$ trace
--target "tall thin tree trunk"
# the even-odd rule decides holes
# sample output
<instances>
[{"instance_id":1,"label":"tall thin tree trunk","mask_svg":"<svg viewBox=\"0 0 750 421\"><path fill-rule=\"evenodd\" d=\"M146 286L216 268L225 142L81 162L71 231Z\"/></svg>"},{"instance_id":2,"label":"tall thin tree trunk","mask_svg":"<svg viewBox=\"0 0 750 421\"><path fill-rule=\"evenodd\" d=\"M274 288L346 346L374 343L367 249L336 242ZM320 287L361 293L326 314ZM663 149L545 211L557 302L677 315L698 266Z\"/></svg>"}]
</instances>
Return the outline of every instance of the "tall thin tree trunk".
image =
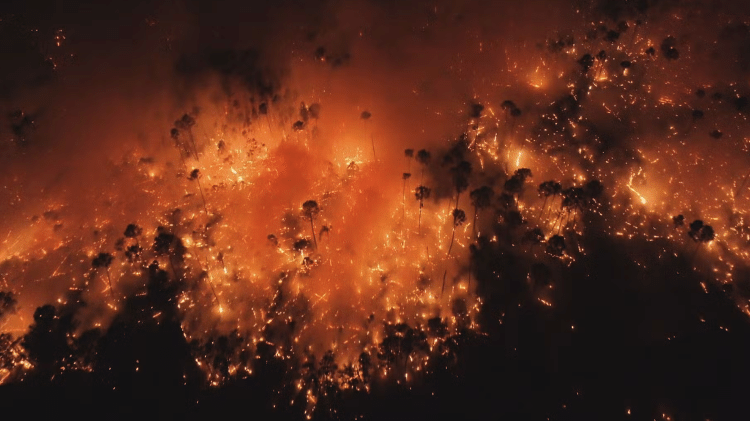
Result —
<instances>
[{"instance_id":1,"label":"tall thin tree trunk","mask_svg":"<svg viewBox=\"0 0 750 421\"><path fill-rule=\"evenodd\" d=\"M112 285L111 280L109 269L110 268L106 267L106 272L108 283L109 285L111 298L114 299L114 293Z\"/></svg>"},{"instance_id":2,"label":"tall thin tree trunk","mask_svg":"<svg viewBox=\"0 0 750 421\"><path fill-rule=\"evenodd\" d=\"M311 216L310 220L311 224L311 228L314 242L314 246L317 251L317 244L314 226L313 219Z\"/></svg>"},{"instance_id":3,"label":"tall thin tree trunk","mask_svg":"<svg viewBox=\"0 0 750 421\"><path fill-rule=\"evenodd\" d=\"M193 147L194 156L195 156L197 162L199 160L198 155L198 153L196 145L192 132L192 130L188 130L188 135L190 140Z\"/></svg>"},{"instance_id":4,"label":"tall thin tree trunk","mask_svg":"<svg viewBox=\"0 0 750 421\"><path fill-rule=\"evenodd\" d=\"M541 210L540 214L538 218L541 220L542 214L543 216L544 211L546 208L546 204L549 198L549 196L545 196L545 198L542 209Z\"/></svg>"},{"instance_id":5,"label":"tall thin tree trunk","mask_svg":"<svg viewBox=\"0 0 750 421\"><path fill-rule=\"evenodd\" d=\"M447 272L447 268L444 272L442 283L441 294L441 299L443 296L445 287Z\"/></svg>"},{"instance_id":6,"label":"tall thin tree trunk","mask_svg":"<svg viewBox=\"0 0 750 421\"><path fill-rule=\"evenodd\" d=\"M209 214L209 213L207 209L207 205L205 197L203 191L202 186L198 177L196 180L198 185L202 200L205 213L208 218Z\"/></svg>"},{"instance_id":7,"label":"tall thin tree trunk","mask_svg":"<svg viewBox=\"0 0 750 421\"><path fill-rule=\"evenodd\" d=\"M478 210L477 206L474 206L475 210L472 226L473 230L473 236L475 237L477 236L477 232L476 227Z\"/></svg>"},{"instance_id":8,"label":"tall thin tree trunk","mask_svg":"<svg viewBox=\"0 0 750 421\"><path fill-rule=\"evenodd\" d=\"M421 216L423 204L423 202L424 201L420 200L419 214L418 221L418 233L421 234Z\"/></svg>"},{"instance_id":9,"label":"tall thin tree trunk","mask_svg":"<svg viewBox=\"0 0 750 421\"><path fill-rule=\"evenodd\" d=\"M455 231L456 225L454 224L452 232L452 235L450 244L447 254L449 257L452 249L452 246L454 242L455 235Z\"/></svg>"},{"instance_id":10,"label":"tall thin tree trunk","mask_svg":"<svg viewBox=\"0 0 750 421\"><path fill-rule=\"evenodd\" d=\"M739 198L739 194L741 193L747 182L750 177L750 171L744 178L742 183L735 193L735 200Z\"/></svg>"}]
</instances>

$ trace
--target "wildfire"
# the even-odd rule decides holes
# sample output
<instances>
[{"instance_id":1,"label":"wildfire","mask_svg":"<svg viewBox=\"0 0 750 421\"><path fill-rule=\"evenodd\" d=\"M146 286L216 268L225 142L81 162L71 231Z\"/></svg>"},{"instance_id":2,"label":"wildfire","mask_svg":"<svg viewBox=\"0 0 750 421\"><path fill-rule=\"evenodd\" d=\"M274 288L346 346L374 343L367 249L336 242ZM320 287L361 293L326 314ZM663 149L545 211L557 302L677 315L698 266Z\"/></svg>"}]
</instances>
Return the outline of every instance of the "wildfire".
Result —
<instances>
[{"instance_id":1,"label":"wildfire","mask_svg":"<svg viewBox=\"0 0 750 421\"><path fill-rule=\"evenodd\" d=\"M427 123L403 119L375 99L371 108L353 108L343 93L329 94L328 78L349 88L352 82L318 67L344 58L318 51L315 59L295 56L286 93L256 91L236 81L201 93L160 127L144 127L146 142L121 147L93 173L67 179L66 169L54 175L71 183L67 188L20 189L30 171L3 176L2 210L10 216L0 235L1 290L11 290L21 304L0 321L4 330L22 332L44 318L33 310L50 301L59 312L72 311L84 324L67 332L72 344L88 330L107 326L137 303L156 325L176 320L208 385L216 388L235 378L253 375L254 360L281 362L295 369L292 386L307 405L308 418L333 390L368 390L375 376L409 384L449 360L456 337L482 334L483 298L479 287L502 281L502 259L509 257L529 264L527 284L535 302L551 313L561 304L551 273L569 267L592 251L586 236L595 228L620 241L656 243L684 256L719 287L729 290L736 273L748 265L748 194L737 181L747 164L744 115L724 118L721 131L704 127L696 107L712 108L703 98L687 98L684 87L690 70L676 66L666 73L656 61L639 60L645 34L606 53L580 30L570 43L517 62L473 98L470 111L455 117L455 104L408 112L433 115ZM17 336L4 337L0 384L21 378L33 365ZM91 370L90 362L70 357L60 369ZM599 129L609 125L620 129L641 124L649 129L620 134ZM430 124L454 131L435 142ZM746 296L730 293L743 313L749 314ZM53 36L56 47L72 44L61 29ZM704 141L708 135L723 142L720 151ZM492 54L491 44L480 43L480 54ZM699 285L708 295L711 281ZM78 186L84 177L93 187ZM47 322L59 324L57 313Z\"/></svg>"}]
</instances>

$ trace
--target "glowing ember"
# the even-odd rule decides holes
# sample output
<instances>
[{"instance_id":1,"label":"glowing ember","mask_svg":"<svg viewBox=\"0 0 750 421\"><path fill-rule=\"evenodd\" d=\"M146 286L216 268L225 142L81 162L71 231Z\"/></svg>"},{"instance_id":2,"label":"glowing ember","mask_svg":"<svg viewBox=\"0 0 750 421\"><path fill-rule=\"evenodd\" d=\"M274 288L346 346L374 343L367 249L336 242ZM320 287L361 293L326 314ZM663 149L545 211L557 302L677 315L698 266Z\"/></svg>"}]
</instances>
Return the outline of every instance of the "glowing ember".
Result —
<instances>
[{"instance_id":1,"label":"glowing ember","mask_svg":"<svg viewBox=\"0 0 750 421\"><path fill-rule=\"evenodd\" d=\"M216 388L276 370L284 374L290 407L303 405L306 418L333 416L336 398L348 393L365 393L388 380L408 389L457 363L463 344L491 337L530 307L542 315L571 310L573 284L595 276L604 242L640 271L663 270L670 278L690 272L704 296L720 289L744 315L750 314L747 280L750 237L748 206L747 82L735 70L720 79L714 66L696 72L710 45L731 35L709 33L696 41L679 35L689 10L674 5L674 16L648 20L625 17L613 24L591 19L598 9L570 11L550 22L550 33L529 34L523 43L480 24L464 33L442 33L451 25L441 4L421 20L392 23L405 42L396 52L419 57L418 64L379 59L393 36L344 11L341 33L353 39L347 44L298 23L310 35L284 34L261 49L188 45L193 35L179 35L180 24L147 17L134 70L122 70L129 57L97 56L98 45L84 45L69 28L54 29L53 82L25 90L29 100L15 102L3 151L0 210L6 217L0 235L0 361L0 384L21 382L31 373L52 379L64 371L112 371L117 339L143 325L156 336L177 332L199 374L183 373L185 380ZM587 325L560 319L565 335L582 335ZM143 362L136 358L128 369L141 374ZM432 45L451 44L449 55Z\"/></svg>"}]
</instances>

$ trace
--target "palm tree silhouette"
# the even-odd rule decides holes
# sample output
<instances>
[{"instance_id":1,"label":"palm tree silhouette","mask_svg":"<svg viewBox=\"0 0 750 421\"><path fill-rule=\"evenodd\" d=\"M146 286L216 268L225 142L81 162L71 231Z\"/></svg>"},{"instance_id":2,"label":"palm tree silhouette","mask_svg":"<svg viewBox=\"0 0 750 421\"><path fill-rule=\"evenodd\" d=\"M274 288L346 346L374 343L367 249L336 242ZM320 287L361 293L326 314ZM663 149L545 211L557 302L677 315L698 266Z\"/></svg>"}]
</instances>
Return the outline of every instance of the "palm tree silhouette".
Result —
<instances>
[{"instance_id":1,"label":"palm tree silhouette","mask_svg":"<svg viewBox=\"0 0 750 421\"><path fill-rule=\"evenodd\" d=\"M403 212L402 219L406 220L405 219L405 192L407 185L408 180L411 178L411 174L410 169L411 161L414 156L414 149L404 149L404 155L406 159L407 163L407 171L403 173L402 178L403 182L402 193L402 204Z\"/></svg>"},{"instance_id":2,"label":"palm tree silhouette","mask_svg":"<svg viewBox=\"0 0 750 421\"><path fill-rule=\"evenodd\" d=\"M142 228L134 223L130 223L132 224L128 224L124 232L124 237L134 239L136 243L132 245L127 248L125 253L130 262L140 255L141 249L138 238L142 233Z\"/></svg>"},{"instance_id":3,"label":"palm tree silhouette","mask_svg":"<svg viewBox=\"0 0 750 421\"><path fill-rule=\"evenodd\" d=\"M372 115L370 112L365 110L360 114L360 118L364 121L363 122L365 129L365 133L367 130L367 124ZM373 153L373 159L376 160L376 156L374 142L374 136L371 132L371 142Z\"/></svg>"},{"instance_id":4,"label":"palm tree silhouette","mask_svg":"<svg viewBox=\"0 0 750 421\"><path fill-rule=\"evenodd\" d=\"M192 127L195 125L196 121L193 117L186 113L179 120L175 121L175 128L188 133L188 137L192 145L194 155L196 160L198 160L198 153L196 145L192 131Z\"/></svg>"},{"instance_id":5,"label":"palm tree silhouette","mask_svg":"<svg viewBox=\"0 0 750 421\"><path fill-rule=\"evenodd\" d=\"M514 175L507 180L504 185L504 189L518 199L523 189L524 184L527 178L533 177L532 176L531 170L527 168L520 168L515 171Z\"/></svg>"},{"instance_id":6,"label":"palm tree silhouette","mask_svg":"<svg viewBox=\"0 0 750 421\"><path fill-rule=\"evenodd\" d=\"M476 232L476 224L478 212L479 209L483 209L490 206L492 197L493 197L494 193L493 189L490 187L485 185L470 192L471 203L474 207L475 211L472 226L474 235Z\"/></svg>"},{"instance_id":7,"label":"palm tree silhouette","mask_svg":"<svg viewBox=\"0 0 750 421\"><path fill-rule=\"evenodd\" d=\"M315 249L317 249L317 242L315 234L314 220L320 211L320 209L317 202L313 200L309 200L303 203L302 208L303 215L309 219L311 224L311 231L313 236L314 244Z\"/></svg>"},{"instance_id":8,"label":"palm tree silhouette","mask_svg":"<svg viewBox=\"0 0 750 421\"><path fill-rule=\"evenodd\" d=\"M111 296L114 300L114 292L112 286L109 268L113 260L113 256L109 253L101 252L92 260L92 268L105 268L107 278L109 286Z\"/></svg>"},{"instance_id":9,"label":"palm tree silhouette","mask_svg":"<svg viewBox=\"0 0 750 421\"><path fill-rule=\"evenodd\" d=\"M709 243L715 239L715 232L712 226L706 224L701 220L694 220L689 226L688 236L692 239L697 243L696 248L692 255L690 260L693 261L698 251L701 244L705 244Z\"/></svg>"},{"instance_id":10,"label":"palm tree silhouette","mask_svg":"<svg viewBox=\"0 0 750 421\"><path fill-rule=\"evenodd\" d=\"M414 149L405 149L404 151L404 155L406 159L407 163L407 171L405 172L410 172L410 168L411 160L413 159L414 155Z\"/></svg>"},{"instance_id":11,"label":"palm tree silhouette","mask_svg":"<svg viewBox=\"0 0 750 421\"><path fill-rule=\"evenodd\" d=\"M469 184L468 179L472 171L472 165L467 161L462 161L456 166L451 169L453 186L456 190L456 203L455 208L459 207L458 206L460 194L467 189Z\"/></svg>"},{"instance_id":12,"label":"palm tree silhouette","mask_svg":"<svg viewBox=\"0 0 750 421\"><path fill-rule=\"evenodd\" d=\"M157 229L158 235L154 238L153 249L157 255L164 255L168 256L171 268L175 279L179 279L176 273L176 266L174 262L174 255L178 248L179 239L173 234L166 231L164 227L158 227Z\"/></svg>"},{"instance_id":13,"label":"palm tree silhouette","mask_svg":"<svg viewBox=\"0 0 750 421\"><path fill-rule=\"evenodd\" d=\"M538 191L539 195L545 198L543 206L539 216L541 218L546 208L547 202L550 197L554 197L560 194L562 190L561 184L552 180L542 182L539 186Z\"/></svg>"},{"instance_id":14,"label":"palm tree silhouette","mask_svg":"<svg viewBox=\"0 0 750 421\"><path fill-rule=\"evenodd\" d=\"M406 172L402 174L403 185L402 190L402 213L403 211L402 219L406 220L405 219L405 193L407 180L411 177L411 173Z\"/></svg>"},{"instance_id":15,"label":"palm tree silhouette","mask_svg":"<svg viewBox=\"0 0 750 421\"><path fill-rule=\"evenodd\" d=\"M418 229L421 233L421 217L422 209L424 205L424 200L430 197L431 190L427 187L419 184L415 190L415 196L419 203L419 210Z\"/></svg>"},{"instance_id":16,"label":"palm tree silhouette","mask_svg":"<svg viewBox=\"0 0 750 421\"><path fill-rule=\"evenodd\" d=\"M210 215L209 214L206 201L200 180L201 175L200 170L196 168L191 171L191 172L188 178L189 180L197 182L201 196L204 209L206 216Z\"/></svg>"},{"instance_id":17,"label":"palm tree silhouette","mask_svg":"<svg viewBox=\"0 0 750 421\"><path fill-rule=\"evenodd\" d=\"M464 223L466 219L466 215L464 211L459 208L454 209L452 214L453 216L453 226L452 235L449 248L447 254L450 255L454 241L456 228Z\"/></svg>"}]
</instances>

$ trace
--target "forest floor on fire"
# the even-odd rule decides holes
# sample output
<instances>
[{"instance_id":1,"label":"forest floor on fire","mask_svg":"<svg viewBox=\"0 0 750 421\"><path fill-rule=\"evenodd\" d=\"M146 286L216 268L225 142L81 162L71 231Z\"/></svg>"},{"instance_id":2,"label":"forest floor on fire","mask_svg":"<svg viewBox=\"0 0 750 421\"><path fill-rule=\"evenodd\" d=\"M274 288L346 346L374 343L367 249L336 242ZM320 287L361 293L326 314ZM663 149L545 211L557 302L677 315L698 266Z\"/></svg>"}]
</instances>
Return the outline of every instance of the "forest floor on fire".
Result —
<instances>
[{"instance_id":1,"label":"forest floor on fire","mask_svg":"<svg viewBox=\"0 0 750 421\"><path fill-rule=\"evenodd\" d=\"M616 242L602 240L596 252L573 263L565 274L571 289L567 308L551 310L534 299L525 282L481 282L478 292L488 297L480 317L483 333L466 332L459 335L454 367L399 379L373 380L369 391L337 390L311 415L316 419L457 419L562 420L691 419L734 420L745 414L750 370L750 328L745 318L719 288L701 289L685 258L677 257L668 267L683 266L685 275L666 274L659 285L641 285L642 268L623 256ZM81 417L206 419L239 414L255 419L305 419L303 397L276 392L284 387L284 364L269 356L256 359L252 375L234 379L218 387L203 387L192 376L197 370L189 356L189 346L175 323L163 323L125 329L114 335L112 327L107 336L118 336L115 355L109 354L110 363L140 361L138 372L127 372L130 363L123 363L119 374L80 371L62 372L51 379L31 376L21 382L0 386L0 405L4 412L35 417L68 415ZM655 338L666 331L670 336Z\"/></svg>"}]
</instances>

